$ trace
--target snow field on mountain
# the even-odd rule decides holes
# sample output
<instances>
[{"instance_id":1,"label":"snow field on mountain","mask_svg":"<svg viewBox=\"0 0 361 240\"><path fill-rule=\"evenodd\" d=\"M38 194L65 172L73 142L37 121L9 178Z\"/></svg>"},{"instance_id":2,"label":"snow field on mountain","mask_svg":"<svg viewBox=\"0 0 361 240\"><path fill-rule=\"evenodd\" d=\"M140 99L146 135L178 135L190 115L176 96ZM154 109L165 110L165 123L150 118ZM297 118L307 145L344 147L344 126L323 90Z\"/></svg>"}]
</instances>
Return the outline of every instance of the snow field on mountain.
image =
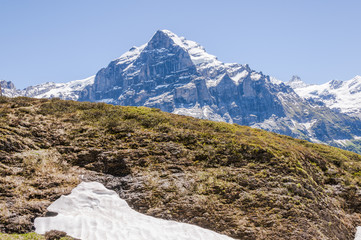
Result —
<instances>
[{"instance_id":1,"label":"snow field on mountain","mask_svg":"<svg viewBox=\"0 0 361 240\"><path fill-rule=\"evenodd\" d=\"M97 182L83 182L73 189L70 195L62 196L47 208L49 212L59 213L54 217L42 217L36 218L34 223L37 233L42 234L53 229L66 232L70 236L84 240L97 240L101 239L108 240L231 240L232 238L217 233L194 225L165 220L156 218L139 213L129 207L125 200L119 198L116 192L107 189L101 184Z\"/></svg>"},{"instance_id":2,"label":"snow field on mountain","mask_svg":"<svg viewBox=\"0 0 361 240\"><path fill-rule=\"evenodd\" d=\"M354 114L360 113L361 99L361 76L357 76L347 81L338 81L334 80L320 85L310 85L298 83L299 84L289 84L294 90L297 94L306 99L311 98L324 102L328 107L338 109L343 113Z\"/></svg>"},{"instance_id":3,"label":"snow field on mountain","mask_svg":"<svg viewBox=\"0 0 361 240\"><path fill-rule=\"evenodd\" d=\"M79 98L79 94L85 87L90 85L94 83L94 80L95 76L92 76L85 79L72 81L67 83L46 83L38 86L38 88L37 88L26 90L26 95L37 98L51 98L58 97L63 99L76 100Z\"/></svg>"}]
</instances>

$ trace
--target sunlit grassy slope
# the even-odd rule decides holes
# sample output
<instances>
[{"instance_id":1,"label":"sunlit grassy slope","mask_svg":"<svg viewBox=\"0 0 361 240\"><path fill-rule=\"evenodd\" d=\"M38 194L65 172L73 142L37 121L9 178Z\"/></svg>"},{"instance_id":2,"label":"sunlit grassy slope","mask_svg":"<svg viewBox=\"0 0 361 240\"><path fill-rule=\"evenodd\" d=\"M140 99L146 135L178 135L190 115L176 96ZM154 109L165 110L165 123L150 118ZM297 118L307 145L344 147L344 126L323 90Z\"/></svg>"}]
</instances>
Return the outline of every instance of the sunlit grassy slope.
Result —
<instances>
[{"instance_id":1,"label":"sunlit grassy slope","mask_svg":"<svg viewBox=\"0 0 361 240\"><path fill-rule=\"evenodd\" d=\"M48 205L62 194L66 194L82 180L96 180L117 191L132 207L141 212L158 217L196 224L239 239L353 239L355 228L360 223L361 199L360 195L361 177L361 155L324 145L316 144L248 127L198 119L165 113L158 110L141 107L125 107L96 103L20 98L0 98L0 231L5 232L28 232L32 230L32 220L37 216L43 215Z\"/></svg>"}]
</instances>

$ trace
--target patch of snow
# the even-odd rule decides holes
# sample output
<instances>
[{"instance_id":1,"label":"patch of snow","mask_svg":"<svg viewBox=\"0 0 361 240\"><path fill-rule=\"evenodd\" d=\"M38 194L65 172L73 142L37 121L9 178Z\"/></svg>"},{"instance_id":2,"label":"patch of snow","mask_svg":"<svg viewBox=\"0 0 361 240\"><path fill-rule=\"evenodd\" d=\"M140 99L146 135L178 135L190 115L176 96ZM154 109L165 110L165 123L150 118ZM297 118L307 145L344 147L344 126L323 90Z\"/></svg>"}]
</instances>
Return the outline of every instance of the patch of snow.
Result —
<instances>
[{"instance_id":1,"label":"patch of snow","mask_svg":"<svg viewBox=\"0 0 361 240\"><path fill-rule=\"evenodd\" d=\"M278 85L284 83L282 81L274 77L271 77L270 75L269 79L271 83L276 84Z\"/></svg>"},{"instance_id":2,"label":"patch of snow","mask_svg":"<svg viewBox=\"0 0 361 240\"><path fill-rule=\"evenodd\" d=\"M164 88L169 86L169 84L163 84L165 85L160 85L156 86L155 90L156 89Z\"/></svg>"},{"instance_id":3,"label":"patch of snow","mask_svg":"<svg viewBox=\"0 0 361 240\"><path fill-rule=\"evenodd\" d=\"M219 121L227 122L227 119L224 119L223 117L216 113L214 111L210 106L205 106L201 107L198 103L193 106L194 107L188 108L175 108L173 112L171 113L187 116L189 116L201 119L206 119L214 121Z\"/></svg>"},{"instance_id":4,"label":"patch of snow","mask_svg":"<svg viewBox=\"0 0 361 240\"><path fill-rule=\"evenodd\" d=\"M225 74L221 75L219 75L215 78L213 79L209 79L207 82L206 80L206 84L208 88L211 87L217 86L220 81L221 81Z\"/></svg>"},{"instance_id":5,"label":"patch of snow","mask_svg":"<svg viewBox=\"0 0 361 240\"><path fill-rule=\"evenodd\" d=\"M361 226L359 226L355 229L358 229L356 230L355 239L353 240L361 240Z\"/></svg>"},{"instance_id":6,"label":"patch of snow","mask_svg":"<svg viewBox=\"0 0 361 240\"><path fill-rule=\"evenodd\" d=\"M233 76L230 78L236 82L240 82L239 81L244 78L249 74L247 70L243 70L242 72L235 73L237 74Z\"/></svg>"},{"instance_id":7,"label":"patch of snow","mask_svg":"<svg viewBox=\"0 0 361 240\"><path fill-rule=\"evenodd\" d=\"M264 129L268 131L277 130L279 127L277 122L279 119L275 114L271 114L273 115L267 119L266 118L263 122L251 124L251 127L255 128ZM256 117L255 115L253 116L250 115L250 117ZM286 118L282 118L280 119L284 119Z\"/></svg>"},{"instance_id":8,"label":"patch of snow","mask_svg":"<svg viewBox=\"0 0 361 240\"><path fill-rule=\"evenodd\" d=\"M340 140L335 140L333 141L343 146L347 146L348 144L349 142L350 144L350 139L338 139Z\"/></svg>"},{"instance_id":9,"label":"patch of snow","mask_svg":"<svg viewBox=\"0 0 361 240\"><path fill-rule=\"evenodd\" d=\"M66 232L70 236L84 240L96 240L100 239L115 240L203 240L231 240L232 238L217 233L194 225L165 220L156 218L139 213L129 207L125 200L121 199L116 192L106 189L102 184L95 182L83 182L73 189L70 195L62 196L48 207L48 211L58 214L53 217L39 217L35 219L34 224L37 233L42 234L53 229Z\"/></svg>"},{"instance_id":10,"label":"patch of snow","mask_svg":"<svg viewBox=\"0 0 361 240\"><path fill-rule=\"evenodd\" d=\"M296 76L293 76L291 80L289 82L285 83L293 88L293 89L306 87L309 86L309 85L302 81L300 77Z\"/></svg>"},{"instance_id":11,"label":"patch of snow","mask_svg":"<svg viewBox=\"0 0 361 240\"><path fill-rule=\"evenodd\" d=\"M143 44L142 46L138 47L135 46L133 47L127 52L122 55L117 59L116 58L117 64L122 64L134 62L147 45L148 44Z\"/></svg>"},{"instance_id":12,"label":"patch of snow","mask_svg":"<svg viewBox=\"0 0 361 240\"><path fill-rule=\"evenodd\" d=\"M323 143L323 142L319 140L314 138L310 138L310 141L314 143Z\"/></svg>"},{"instance_id":13,"label":"patch of snow","mask_svg":"<svg viewBox=\"0 0 361 240\"><path fill-rule=\"evenodd\" d=\"M107 99L104 99L98 100L95 102L99 102L111 104L115 102L115 100L111 98Z\"/></svg>"},{"instance_id":14,"label":"patch of snow","mask_svg":"<svg viewBox=\"0 0 361 240\"><path fill-rule=\"evenodd\" d=\"M144 106L150 106L150 107L157 103L168 102L172 101L173 95L169 92L165 92L165 93L158 95L154 97L152 97L148 99L147 100L144 104Z\"/></svg>"},{"instance_id":15,"label":"patch of snow","mask_svg":"<svg viewBox=\"0 0 361 240\"><path fill-rule=\"evenodd\" d=\"M251 75L251 79L257 81L261 79L262 75L261 74L256 72L252 72Z\"/></svg>"},{"instance_id":16,"label":"patch of snow","mask_svg":"<svg viewBox=\"0 0 361 240\"><path fill-rule=\"evenodd\" d=\"M317 119L313 119L312 121L303 123L300 123L300 125L303 125L308 132L310 132L312 127L317 121Z\"/></svg>"}]
</instances>

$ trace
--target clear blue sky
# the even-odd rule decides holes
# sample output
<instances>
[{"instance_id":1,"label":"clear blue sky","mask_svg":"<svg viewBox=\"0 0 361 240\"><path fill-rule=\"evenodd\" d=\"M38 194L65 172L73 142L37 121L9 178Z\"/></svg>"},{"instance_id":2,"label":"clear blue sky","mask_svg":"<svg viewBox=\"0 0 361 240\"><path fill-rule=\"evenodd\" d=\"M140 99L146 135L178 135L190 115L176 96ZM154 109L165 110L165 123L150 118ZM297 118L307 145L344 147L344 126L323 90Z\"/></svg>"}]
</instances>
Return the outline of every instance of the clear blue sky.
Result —
<instances>
[{"instance_id":1,"label":"clear blue sky","mask_svg":"<svg viewBox=\"0 0 361 240\"><path fill-rule=\"evenodd\" d=\"M19 88L48 81L63 82L85 78L92 75L133 46L138 46L148 41L157 29L168 29L179 35L202 44L208 52L215 55L224 62L248 63L251 68L285 81L289 80L296 73L307 83L322 83L334 79L347 80L358 74L361 75L361 1L305 0L222 0L184 0L180 1L162 0L135 0L131 1L99 0L0 0L0 79L11 81Z\"/></svg>"}]
</instances>

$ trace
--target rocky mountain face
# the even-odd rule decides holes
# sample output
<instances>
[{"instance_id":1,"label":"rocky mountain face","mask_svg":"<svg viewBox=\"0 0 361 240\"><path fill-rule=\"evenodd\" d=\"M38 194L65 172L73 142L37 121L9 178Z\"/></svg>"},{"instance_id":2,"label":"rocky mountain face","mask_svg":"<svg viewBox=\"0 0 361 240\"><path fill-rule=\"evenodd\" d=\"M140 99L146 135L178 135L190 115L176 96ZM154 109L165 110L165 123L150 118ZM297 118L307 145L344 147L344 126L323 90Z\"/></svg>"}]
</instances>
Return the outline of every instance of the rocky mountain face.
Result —
<instances>
[{"instance_id":1,"label":"rocky mountain face","mask_svg":"<svg viewBox=\"0 0 361 240\"><path fill-rule=\"evenodd\" d=\"M88 86L79 100L84 101L99 101L122 105L143 106L159 108L164 111L190 115L200 118L238 123L244 125L250 125L254 123L263 121L274 114L278 116L285 116L281 102L271 91L277 91L278 86L272 86L269 77L251 70L247 65L221 63L213 56L206 53L203 47L192 41L185 40L168 31L164 30L157 32L147 44L138 48L134 47L118 59L110 63L108 67L100 70L96 75L94 85Z\"/></svg>"},{"instance_id":2,"label":"rocky mountain face","mask_svg":"<svg viewBox=\"0 0 361 240\"><path fill-rule=\"evenodd\" d=\"M307 85L306 83L302 81L302 80L299 76L296 75L292 76L291 80L285 84L287 85L294 89L306 87Z\"/></svg>"},{"instance_id":3,"label":"rocky mountain face","mask_svg":"<svg viewBox=\"0 0 361 240\"><path fill-rule=\"evenodd\" d=\"M21 93L16 88L14 84L10 81L0 80L1 87L3 96L12 97L16 97L21 95Z\"/></svg>"}]
</instances>

